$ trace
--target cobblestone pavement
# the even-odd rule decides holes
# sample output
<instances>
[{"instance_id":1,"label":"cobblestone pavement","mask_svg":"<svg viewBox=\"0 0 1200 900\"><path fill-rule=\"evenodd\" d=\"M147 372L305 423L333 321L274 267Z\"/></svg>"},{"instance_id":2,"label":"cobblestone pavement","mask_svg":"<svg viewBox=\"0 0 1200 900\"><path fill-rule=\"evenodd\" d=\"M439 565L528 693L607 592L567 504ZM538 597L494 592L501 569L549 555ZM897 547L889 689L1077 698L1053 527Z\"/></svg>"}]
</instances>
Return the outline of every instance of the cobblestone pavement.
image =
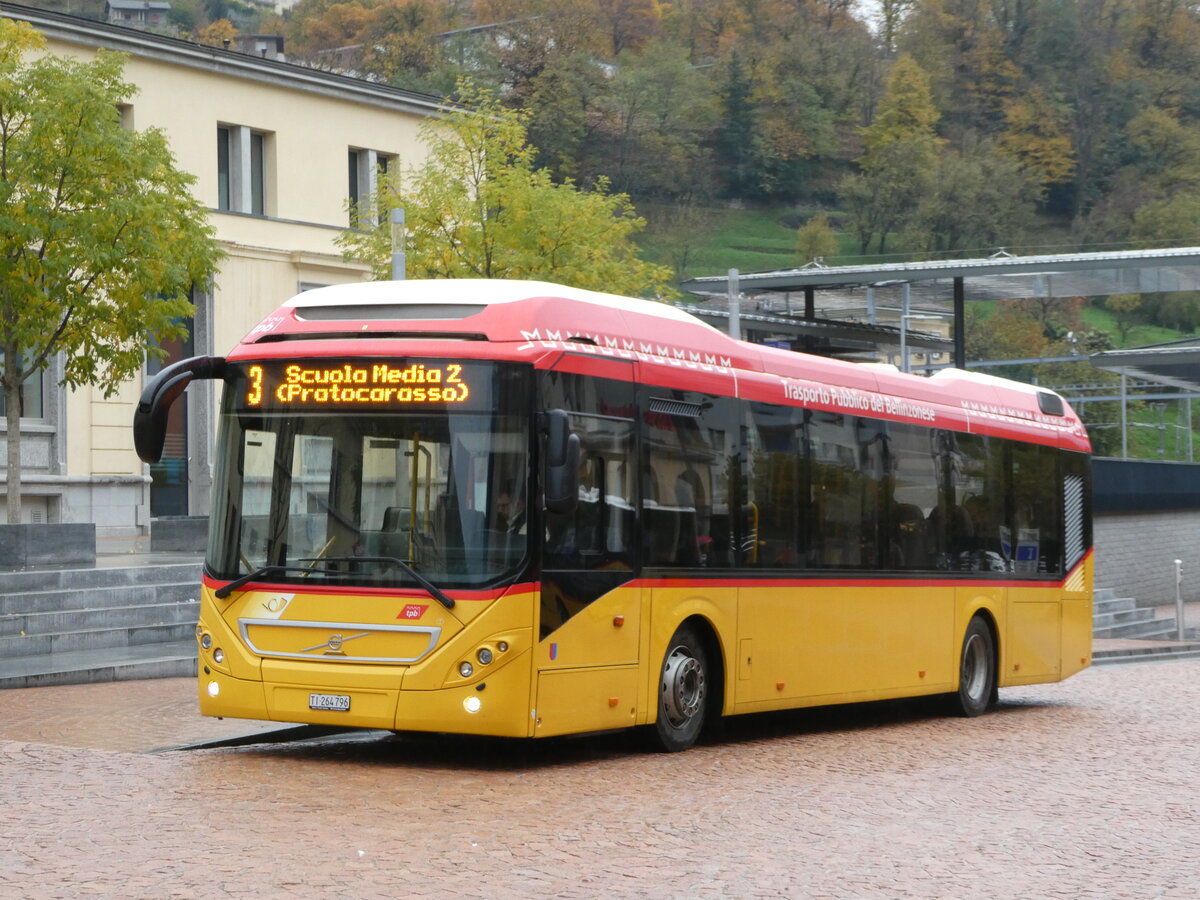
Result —
<instances>
[{"instance_id":1,"label":"cobblestone pavement","mask_svg":"<svg viewBox=\"0 0 1200 900\"><path fill-rule=\"evenodd\" d=\"M996 712L975 720L942 718L927 701L733 719L724 740L675 755L644 754L624 735L536 743L380 736L149 755L79 747L49 734L15 736L19 725L5 724L0 747L0 897L473 897L1182 898L1200 897L1200 660L1093 669L1059 685L1004 690ZM136 732L152 715L130 717L125 731ZM17 704L0 692L0 716Z\"/></svg>"}]
</instances>

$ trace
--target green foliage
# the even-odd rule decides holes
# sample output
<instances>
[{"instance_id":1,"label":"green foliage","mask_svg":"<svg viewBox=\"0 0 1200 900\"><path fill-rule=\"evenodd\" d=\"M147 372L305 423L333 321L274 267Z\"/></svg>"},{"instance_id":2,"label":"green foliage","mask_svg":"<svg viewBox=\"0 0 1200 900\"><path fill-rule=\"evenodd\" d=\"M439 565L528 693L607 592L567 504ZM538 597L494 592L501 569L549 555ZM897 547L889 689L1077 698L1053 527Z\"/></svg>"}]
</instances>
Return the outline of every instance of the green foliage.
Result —
<instances>
[{"instance_id":1,"label":"green foliage","mask_svg":"<svg viewBox=\"0 0 1200 900\"><path fill-rule=\"evenodd\" d=\"M796 249L803 263L834 256L839 250L839 245L825 213L820 213L810 218L797 232Z\"/></svg>"},{"instance_id":2,"label":"green foliage","mask_svg":"<svg viewBox=\"0 0 1200 900\"><path fill-rule=\"evenodd\" d=\"M43 55L44 39L27 25L0 18L0 349L3 353L2 381L8 409L9 521L20 513L18 399L21 384L59 352L64 356L62 382L68 386L97 385L108 394L141 369L146 352L155 353L157 341L181 335L180 319L190 314L189 292L194 283L205 283L214 272L220 255L203 207L190 196L194 178L177 170L163 134L155 130L137 132L121 128L118 106L133 96L134 88L122 79L124 56L101 50L90 63Z\"/></svg>"},{"instance_id":3,"label":"green foliage","mask_svg":"<svg viewBox=\"0 0 1200 900\"><path fill-rule=\"evenodd\" d=\"M1137 294L1118 294L1107 297L1104 303L1105 308L1113 315L1123 343L1128 339L1129 332L1137 320L1142 303L1142 297Z\"/></svg>"},{"instance_id":4,"label":"green foliage","mask_svg":"<svg viewBox=\"0 0 1200 900\"><path fill-rule=\"evenodd\" d=\"M863 130L865 152L859 163L866 172L888 166L891 149L899 144L909 145L914 149L913 165L929 169L933 165L940 142L936 135L935 128L939 114L932 101L928 76L910 55L902 55L892 67L877 114L872 124Z\"/></svg>"},{"instance_id":5,"label":"green foliage","mask_svg":"<svg viewBox=\"0 0 1200 900\"><path fill-rule=\"evenodd\" d=\"M526 114L506 109L489 93L464 82L458 92L468 106L440 121L427 119L421 133L430 153L425 162L394 179L376 198L380 209L403 208L407 225L407 272L414 278L534 278L598 290L646 296L666 291L670 270L642 261L632 237L645 226L626 195L609 193L606 181L600 179L592 190L581 190L573 182L554 183L547 170L534 168L535 149L526 142ZM390 277L390 228L385 224L347 230L338 240L347 256L369 261L375 278Z\"/></svg>"},{"instance_id":6,"label":"green foliage","mask_svg":"<svg viewBox=\"0 0 1200 900\"><path fill-rule=\"evenodd\" d=\"M968 145L962 153L949 153L940 162L927 190L918 200L916 210L907 224L906 247L928 253L977 255L985 249L1007 242L1020 243L1024 230L1032 223L1038 191L1037 182L1009 157L1002 155L987 141Z\"/></svg>"},{"instance_id":7,"label":"green foliage","mask_svg":"<svg viewBox=\"0 0 1200 900\"><path fill-rule=\"evenodd\" d=\"M932 103L927 76L910 56L902 55L892 68L878 113L873 123L863 130L865 151L859 162L863 173L849 176L841 183L841 193L854 231L858 234L861 253L865 254L873 241L878 240L878 252L885 253L888 236L913 218L933 179L941 143L933 129L939 115Z\"/></svg>"}]
</instances>

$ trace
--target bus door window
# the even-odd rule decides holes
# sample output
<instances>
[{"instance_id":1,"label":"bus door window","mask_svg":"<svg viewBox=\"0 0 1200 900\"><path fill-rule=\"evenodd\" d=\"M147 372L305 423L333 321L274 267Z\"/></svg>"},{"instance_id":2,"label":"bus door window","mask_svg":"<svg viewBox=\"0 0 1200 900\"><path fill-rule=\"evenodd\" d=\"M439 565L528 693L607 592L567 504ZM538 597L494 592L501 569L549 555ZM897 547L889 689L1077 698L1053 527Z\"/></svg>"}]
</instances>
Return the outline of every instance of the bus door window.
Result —
<instances>
[{"instance_id":1,"label":"bus door window","mask_svg":"<svg viewBox=\"0 0 1200 900\"><path fill-rule=\"evenodd\" d=\"M546 514L545 565L549 568L577 568L582 569L631 568L631 555L628 540L632 530L632 492L628 474L632 450L632 432L629 421L573 414L570 418L573 431L581 438L578 499L576 509L569 515Z\"/></svg>"},{"instance_id":2,"label":"bus door window","mask_svg":"<svg viewBox=\"0 0 1200 900\"><path fill-rule=\"evenodd\" d=\"M571 514L544 514L543 581L540 612L540 634L544 638L599 597L632 578L633 503L630 473L633 454L633 430L628 420L571 413L571 430L581 438L578 501Z\"/></svg>"}]
</instances>

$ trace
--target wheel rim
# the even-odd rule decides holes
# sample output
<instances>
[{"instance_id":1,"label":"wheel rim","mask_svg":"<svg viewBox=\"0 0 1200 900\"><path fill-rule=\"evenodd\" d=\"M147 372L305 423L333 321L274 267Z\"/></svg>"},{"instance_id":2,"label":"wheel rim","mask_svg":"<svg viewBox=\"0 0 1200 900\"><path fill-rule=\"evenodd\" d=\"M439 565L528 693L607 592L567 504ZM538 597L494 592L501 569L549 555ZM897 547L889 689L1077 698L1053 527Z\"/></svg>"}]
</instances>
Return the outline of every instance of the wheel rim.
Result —
<instances>
[{"instance_id":1,"label":"wheel rim","mask_svg":"<svg viewBox=\"0 0 1200 900\"><path fill-rule=\"evenodd\" d=\"M987 690L988 671L987 646L982 636L976 633L969 636L964 647L960 680L963 692L973 703L982 701Z\"/></svg>"},{"instance_id":2,"label":"wheel rim","mask_svg":"<svg viewBox=\"0 0 1200 900\"><path fill-rule=\"evenodd\" d=\"M670 724L675 727L681 727L698 714L702 706L705 690L705 675L701 664L687 652L687 648L681 646L674 649L669 655L665 666L662 684L663 709Z\"/></svg>"}]
</instances>

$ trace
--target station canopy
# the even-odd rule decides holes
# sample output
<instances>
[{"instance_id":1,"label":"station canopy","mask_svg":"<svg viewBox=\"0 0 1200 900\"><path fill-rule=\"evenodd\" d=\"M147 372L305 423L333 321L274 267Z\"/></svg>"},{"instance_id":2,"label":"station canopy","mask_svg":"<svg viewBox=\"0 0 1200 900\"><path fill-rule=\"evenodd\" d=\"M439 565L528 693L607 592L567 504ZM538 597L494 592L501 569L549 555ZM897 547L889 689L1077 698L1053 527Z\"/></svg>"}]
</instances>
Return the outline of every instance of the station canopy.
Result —
<instances>
[{"instance_id":1,"label":"station canopy","mask_svg":"<svg viewBox=\"0 0 1200 900\"><path fill-rule=\"evenodd\" d=\"M1092 364L1099 368L1119 373L1135 379L1177 388L1189 394L1200 394L1200 336L1176 341L1134 348L1100 352L1091 356Z\"/></svg>"},{"instance_id":2,"label":"station canopy","mask_svg":"<svg viewBox=\"0 0 1200 900\"><path fill-rule=\"evenodd\" d=\"M1087 297L1120 294L1148 294L1200 290L1200 247L1017 256L1002 251L988 258L889 263L851 266L827 266L812 263L799 268L735 275L738 294L783 295L786 311L782 317L775 307L763 314L781 318L795 335L806 337L810 344L826 343L836 356L839 349L834 338L840 338L847 353L859 339L876 339L876 346L896 344L901 329L865 325L855 336L839 330L853 323L816 318L815 292L861 292L873 299L878 290L907 285L910 301L919 305L952 303L954 323L953 342L955 365L965 366L963 311L966 300ZM704 299L688 309L714 323L729 322L727 302L731 285L730 275L689 278L681 288ZM803 304L796 308L790 301L791 293L803 294ZM917 335L908 332L909 345L915 348Z\"/></svg>"}]
</instances>

